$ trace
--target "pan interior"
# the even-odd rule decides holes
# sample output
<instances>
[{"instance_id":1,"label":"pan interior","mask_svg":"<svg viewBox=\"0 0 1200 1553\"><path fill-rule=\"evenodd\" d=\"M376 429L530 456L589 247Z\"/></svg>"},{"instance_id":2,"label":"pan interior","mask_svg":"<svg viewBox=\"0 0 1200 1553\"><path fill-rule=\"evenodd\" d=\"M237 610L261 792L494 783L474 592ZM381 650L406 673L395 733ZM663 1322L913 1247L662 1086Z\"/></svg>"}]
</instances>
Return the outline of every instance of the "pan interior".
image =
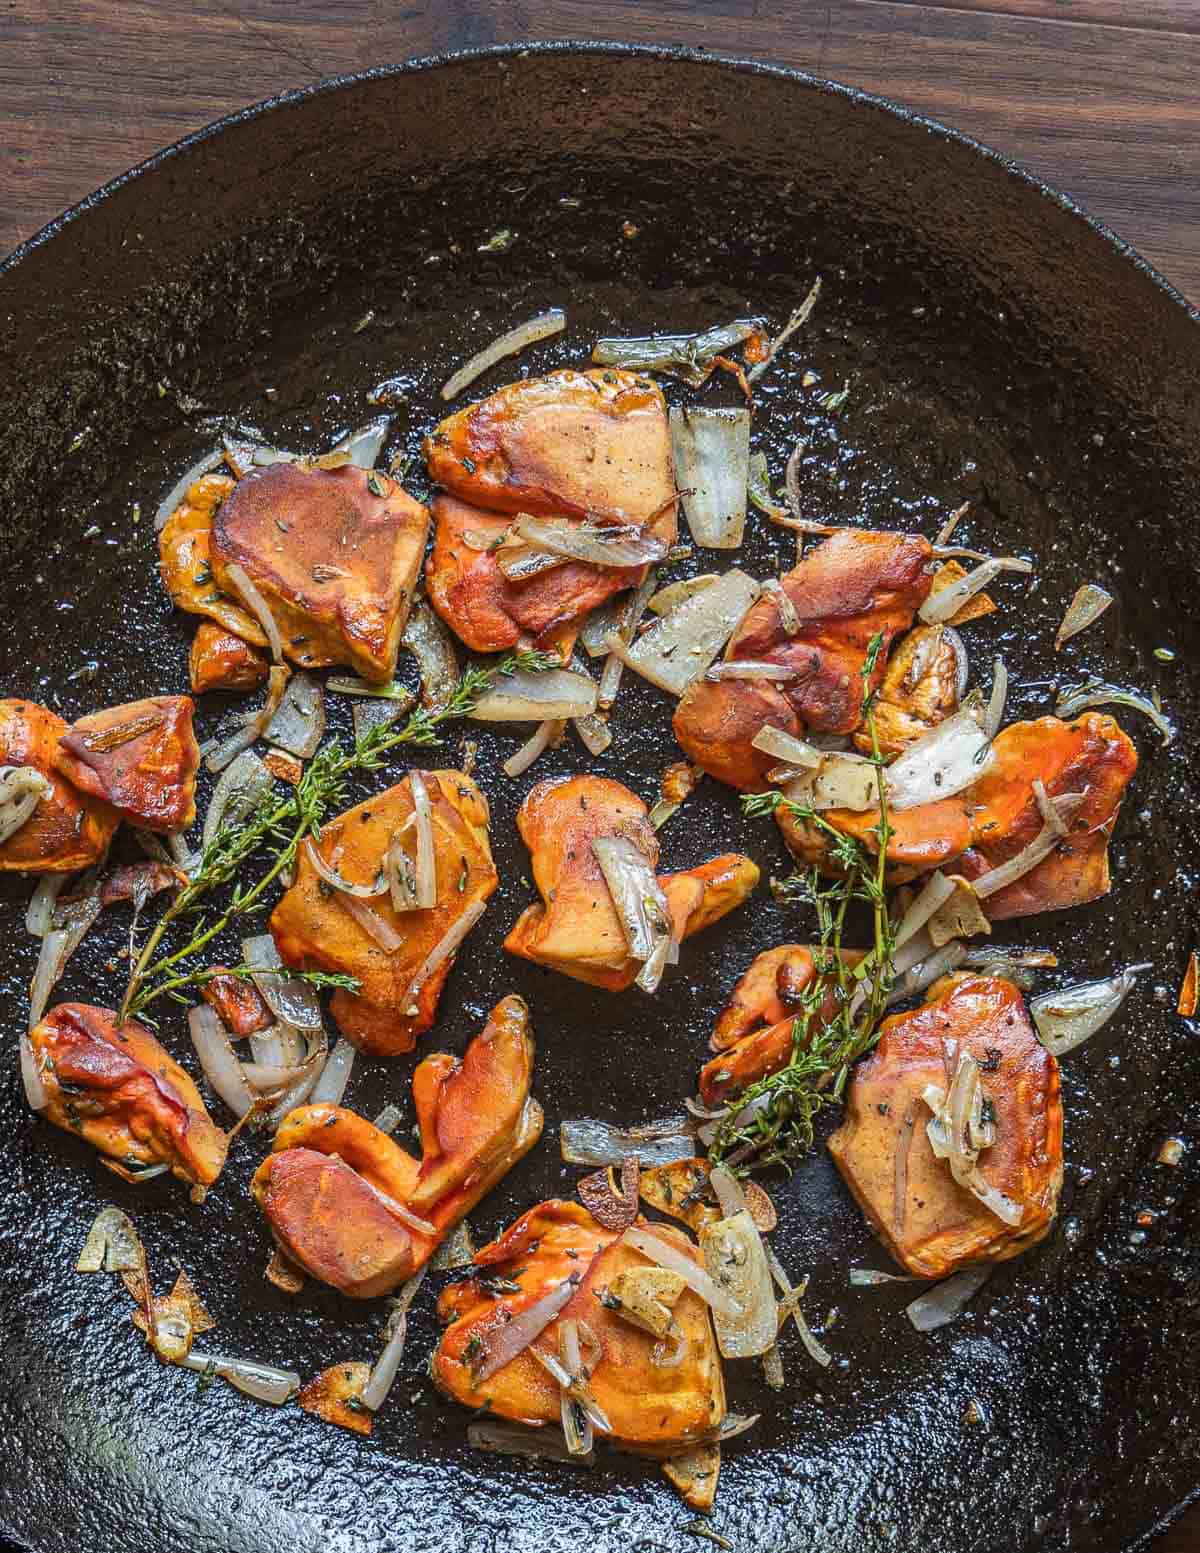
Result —
<instances>
[{"instance_id":1,"label":"pan interior","mask_svg":"<svg viewBox=\"0 0 1200 1553\"><path fill-rule=\"evenodd\" d=\"M820 1148L786 1181L774 1179L784 1266L812 1276L807 1308L837 1359L822 1373L785 1339L786 1391L773 1395L750 1364L727 1366L732 1408L763 1413L755 1430L727 1449L713 1528L737 1549L1114 1549L1131 1544L1196 1485L1196 1155L1175 1171L1153 1163L1163 1137L1198 1131L1200 1083L1173 992L1195 935L1197 566L1200 347L1179 303L1076 215L973 148L878 106L779 75L645 53L544 50L382 75L250 115L133 179L0 275L1 687L72 715L147 693L184 690L192 621L173 614L155 576L154 506L229 416L288 446L317 452L372 414L371 387L400 380L385 456L415 448L442 412L436 388L464 358L507 326L551 305L567 308L568 330L480 384L583 361L597 335L689 329L750 314L780 325L819 273L825 286L814 320L762 382L753 431L777 482L799 436L808 514L823 521L933 531L966 498L963 543L1036 558L1038 587L1000 583L1001 612L968 629L973 682L986 684L997 651L1014 674L1008 717L1040 716L1085 671L1161 695L1181 734L1169 750L1129 715L1143 763L1117 826L1112 896L1074 914L1009 925L999 939L1058 950L1065 984L1141 959L1156 965L1111 1028L1064 1064L1068 1167L1061 1216L1049 1241L995 1276L957 1325L923 1338L903 1319L908 1287L850 1290L850 1265L888 1266ZM692 1548L691 1515L644 1463L606 1455L591 1472L477 1456L464 1449L466 1415L434 1393L423 1366L437 1331L431 1278L412 1316L405 1368L369 1442L154 1365L110 1283L71 1272L89 1220L107 1202L133 1214L161 1286L185 1266L217 1318L216 1347L311 1373L340 1359L373 1359L384 1312L313 1285L292 1301L263 1281L268 1235L246 1189L264 1143L243 1135L218 1186L199 1209L174 1185L125 1188L74 1140L26 1114L14 1060L1 1087L0 1428L23 1470L3 1475L0 1526L31 1547L451 1549ZM593 760L569 742L516 782L498 770L524 733L454 728L435 763L457 763L465 732L476 738L502 887L453 970L437 1027L419 1049L461 1051L500 995L520 991L532 1008L546 1139L471 1216L479 1240L543 1197L571 1194L578 1173L558 1162L557 1124L576 1114L635 1121L672 1112L693 1089L713 1015L756 952L810 935L811 918L760 891L746 908L689 945L657 998L611 996L504 956L499 941L533 893L513 816L532 779L587 767L620 778L651 803L674 748L667 698L626 676L607 753ZM731 794L708 781L661 835L666 868L741 849L778 877L790 867L773 825L741 818ZM62 994L110 1004L120 997L124 917L112 913L73 962ZM7 878L0 887L9 950L1 976L13 1046L36 953L20 922L28 886ZM407 1099L414 1058L358 1063L346 1102L368 1115ZM1067 599L1086 580L1118 595L1103 621L1057 656L1051 642ZM794 540L756 518L739 564L762 577L791 563ZM172 1053L191 1065L182 1010L162 1024ZM335 730L349 730L348 703L329 700ZM701 551L670 575L713 569Z\"/></svg>"}]
</instances>

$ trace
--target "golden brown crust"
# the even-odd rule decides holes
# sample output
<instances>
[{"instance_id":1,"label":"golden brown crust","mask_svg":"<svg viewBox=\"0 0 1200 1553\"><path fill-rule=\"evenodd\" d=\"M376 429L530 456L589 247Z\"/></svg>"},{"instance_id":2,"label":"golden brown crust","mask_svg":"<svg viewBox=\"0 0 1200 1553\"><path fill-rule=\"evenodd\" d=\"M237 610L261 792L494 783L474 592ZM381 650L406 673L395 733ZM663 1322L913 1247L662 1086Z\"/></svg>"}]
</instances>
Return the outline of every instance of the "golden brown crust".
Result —
<instances>
[{"instance_id":1,"label":"golden brown crust","mask_svg":"<svg viewBox=\"0 0 1200 1553\"><path fill-rule=\"evenodd\" d=\"M624 835L635 843L655 869L660 849L644 803L620 783L587 774L543 781L532 788L518 811L518 828L531 853L533 878L543 903L526 908L504 942L505 950L591 984L617 992L632 985L641 966L631 957L618 914L591 845L596 837ZM680 874L659 876L679 939L702 930L741 904L758 884L759 871L750 859L732 853Z\"/></svg>"},{"instance_id":2,"label":"golden brown crust","mask_svg":"<svg viewBox=\"0 0 1200 1553\"><path fill-rule=\"evenodd\" d=\"M195 782L200 756L193 728L194 703L188 696L160 696L106 709L77 720L60 737L55 767L81 790L112 805L121 816L136 825L158 833L187 829L195 820Z\"/></svg>"},{"instance_id":3,"label":"golden brown crust","mask_svg":"<svg viewBox=\"0 0 1200 1553\"><path fill-rule=\"evenodd\" d=\"M875 737L882 755L896 756L955 712L958 707L959 657L943 625L919 625L904 636L888 662L873 708ZM869 755L872 750L871 733L861 727L853 738L856 747Z\"/></svg>"},{"instance_id":4,"label":"golden brown crust","mask_svg":"<svg viewBox=\"0 0 1200 1553\"><path fill-rule=\"evenodd\" d=\"M210 473L193 482L159 534L160 574L174 605L185 612L206 616L249 644L265 648L268 639L256 619L235 600L221 591L213 575L211 552L212 523L216 510L235 487L235 479Z\"/></svg>"},{"instance_id":5,"label":"golden brown crust","mask_svg":"<svg viewBox=\"0 0 1200 1553\"><path fill-rule=\"evenodd\" d=\"M895 1259L919 1277L941 1278L963 1266L1011 1258L1045 1235L1055 1215L1062 1181L1062 1114L1058 1062L1040 1045L1016 987L1000 978L971 976L938 985L923 1007L885 1020L877 1049L855 1069L848 1093L845 1120L829 1142L830 1153L864 1213ZM983 1067L983 1086L995 1110L996 1144L980 1153L979 1169L986 1181L1025 1208L1020 1225L1011 1228L951 1178L948 1162L936 1159L925 1130L931 1113L921 1097L927 1084L948 1087L947 1065L958 1051L968 1050ZM897 1217L896 1154L908 1132L904 1119L911 1114L913 1123L908 1141L906 1188Z\"/></svg>"},{"instance_id":6,"label":"golden brown crust","mask_svg":"<svg viewBox=\"0 0 1200 1553\"><path fill-rule=\"evenodd\" d=\"M357 994L338 989L331 1002L331 1012L340 1029L359 1049L374 1056L392 1056L412 1049L417 1036L432 1026L450 961L424 982L414 1002L408 994L414 974L454 921L475 902L487 900L499 884L489 845L487 801L475 783L458 770L423 774L433 810L438 904L431 909L395 913L386 892L365 903L405 939L394 953L380 948L318 876L305 847L298 853L295 882L275 908L270 925L284 963L298 969L318 969L352 975L361 983ZM408 779L324 824L318 850L327 864L340 847L337 869L350 883L370 884L377 878L391 837L406 824L414 809ZM414 830L406 832L406 845L412 850Z\"/></svg>"},{"instance_id":7,"label":"golden brown crust","mask_svg":"<svg viewBox=\"0 0 1200 1553\"><path fill-rule=\"evenodd\" d=\"M660 388L644 375L616 369L564 370L509 384L487 398L451 414L422 445L431 478L446 491L468 504L501 513L588 518L642 525L661 512L674 493L666 408Z\"/></svg>"},{"instance_id":8,"label":"golden brown crust","mask_svg":"<svg viewBox=\"0 0 1200 1553\"><path fill-rule=\"evenodd\" d=\"M196 629L189 655L189 680L193 693L200 694L212 691L251 691L266 682L270 662L266 655L232 632L213 622L205 621Z\"/></svg>"},{"instance_id":9,"label":"golden brown crust","mask_svg":"<svg viewBox=\"0 0 1200 1553\"><path fill-rule=\"evenodd\" d=\"M208 1186L221 1174L229 1137L212 1123L195 1084L145 1027L132 1020L118 1028L117 1016L112 1010L76 1003L57 1004L33 1029L30 1039L47 1097L46 1117L64 1129L77 1133L102 1153L132 1169L168 1163L173 1174L186 1181Z\"/></svg>"},{"instance_id":10,"label":"golden brown crust","mask_svg":"<svg viewBox=\"0 0 1200 1553\"><path fill-rule=\"evenodd\" d=\"M591 1392L612 1423L612 1439L623 1448L655 1456L692 1443L720 1425L725 1413L723 1378L706 1306L691 1290L685 1290L672 1310L687 1339L686 1356L676 1369L653 1365L651 1354L657 1340L604 1306L596 1294L627 1268L647 1267L648 1261L615 1234L605 1230L578 1204L552 1200L530 1210L496 1241L475 1257L484 1272L494 1270L519 1285L520 1292L492 1295L476 1277L447 1287L439 1301L439 1314L450 1323L435 1352L431 1372L436 1385L455 1400L476 1409L486 1404L495 1416L533 1424L557 1424L560 1412L559 1386L528 1351L517 1356L486 1381L476 1382L470 1356L497 1326L575 1273L580 1277L579 1287L536 1344L556 1354L558 1321L569 1319L585 1320L604 1350L590 1381ZM653 1232L702 1262L697 1247L674 1226L656 1224Z\"/></svg>"},{"instance_id":11,"label":"golden brown crust","mask_svg":"<svg viewBox=\"0 0 1200 1553\"><path fill-rule=\"evenodd\" d=\"M32 702L16 699L0 699L0 765L33 767L52 785L52 794L41 799L31 818L0 846L0 870L36 873L68 872L93 865L105 856L120 819L110 805L76 788L55 766L59 740L68 727L64 720L51 711Z\"/></svg>"},{"instance_id":12,"label":"golden brown crust","mask_svg":"<svg viewBox=\"0 0 1200 1553\"><path fill-rule=\"evenodd\" d=\"M388 476L348 466L330 471L283 461L247 475L219 505L212 519L211 558L216 584L228 596L239 597L227 568L236 562L263 595L280 629L286 655L307 668L343 663L373 683L390 680L424 554L430 514Z\"/></svg>"},{"instance_id":13,"label":"golden brown crust","mask_svg":"<svg viewBox=\"0 0 1200 1553\"><path fill-rule=\"evenodd\" d=\"M909 627L930 586L928 542L918 536L857 530L838 532L811 551L780 581L799 623L794 635L785 631L777 597L765 592L748 612L726 649L726 660L769 661L795 669L796 678L776 685L752 680L696 681L681 698L673 719L675 735L689 757L719 779L745 790L765 786L765 771L779 762L750 747L754 736L768 723L798 735L806 729L829 733L852 733L861 722L863 698L862 672L873 637L883 636L872 685L881 680L892 640Z\"/></svg>"},{"instance_id":14,"label":"golden brown crust","mask_svg":"<svg viewBox=\"0 0 1200 1553\"><path fill-rule=\"evenodd\" d=\"M200 995L216 1012L233 1039L241 1039L270 1028L275 1022L273 1015L252 981L242 976L235 976L224 967L216 965L213 976L200 987Z\"/></svg>"}]
</instances>

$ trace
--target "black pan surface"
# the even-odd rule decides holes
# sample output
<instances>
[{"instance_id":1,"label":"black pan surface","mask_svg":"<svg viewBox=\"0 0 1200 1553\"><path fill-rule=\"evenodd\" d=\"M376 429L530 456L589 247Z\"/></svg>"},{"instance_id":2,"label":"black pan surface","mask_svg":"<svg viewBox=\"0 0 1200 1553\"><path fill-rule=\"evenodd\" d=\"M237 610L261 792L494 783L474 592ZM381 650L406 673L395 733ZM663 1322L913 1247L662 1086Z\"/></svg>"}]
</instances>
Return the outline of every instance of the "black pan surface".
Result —
<instances>
[{"instance_id":1,"label":"black pan surface","mask_svg":"<svg viewBox=\"0 0 1200 1553\"><path fill-rule=\"evenodd\" d=\"M759 1428L727 1449L713 1530L736 1549L1111 1552L1134 1545L1200 1483L1200 1201L1194 1148L1175 1171L1154 1162L1166 1134L1200 1135L1196 1028L1173 1015L1174 993L1196 934L1200 330L1179 297L1107 233L989 152L886 104L796 75L686 54L572 45L459 57L333 84L230 119L101 193L0 267L0 686L72 714L184 684L192 622L173 614L155 579L152 510L178 473L214 439L207 416L238 415L283 444L317 450L368 415L368 387L400 373L412 397L388 444L412 449L437 415L433 393L452 367L505 326L553 303L569 309L569 333L520 361L522 373L582 360L597 333L691 327L754 311L779 324L819 271L826 289L812 326L762 386L755 435L777 476L797 434L811 438L805 480L813 517L933 531L954 504L973 499L964 542L1037 557L1037 590L1001 583L1003 611L968 632L978 681L1000 649L1016 671L1010 717L1050 710L1054 683L1094 670L1161 696L1181 729L1169 751L1130 713L1143 763L1118 825L1110 899L1002 936L1058 949L1066 982L1145 958L1156 966L1114 1024L1065 1064L1068 1168L1062 1215L1050 1240L996 1276L957 1325L923 1338L902 1317L908 1289L849 1290L849 1265L888 1265L820 1149L777 1192L784 1264L811 1273L810 1314L836 1310L833 1370L821 1374L789 1343L787 1391L775 1398L747 1365L729 1367L733 1406L764 1412ZM171 1184L126 1189L82 1146L25 1111L14 1056L0 1081L1 1529L37 1551L305 1550L662 1550L701 1546L692 1518L652 1467L608 1456L590 1473L475 1456L464 1449L465 1415L434 1393L423 1367L437 1330L426 1284L394 1397L368 1442L157 1365L133 1332L124 1295L70 1271L88 1223L104 1202L134 1215L162 1284L184 1265L218 1317L220 1347L303 1370L376 1353L383 1310L313 1286L291 1301L262 1280L268 1237L246 1189L264 1142L244 1134L203 1208ZM563 1116L642 1119L672 1111L693 1085L713 1013L753 954L810 927L761 891L746 908L691 945L659 997L610 996L507 958L498 943L531 892L512 816L532 779L585 764L568 746L513 783L496 769L519 735L484 734L480 751L503 887L452 974L438 1027L422 1048L461 1050L500 994L517 989L533 1007L547 1139L472 1215L481 1236L575 1181L555 1147ZM779 875L788 865L773 825L742 820L730 795L709 782L662 834L668 867L739 847ZM650 798L673 751L666 698L627 682L611 750L593 764ZM0 979L12 1052L36 955L20 924L25 887L0 885L7 951ZM105 968L126 926L116 913L73 963L64 993L115 1002L121 978ZM1085 579L1107 584L1119 604L1057 658L1049 645L1066 600ZM364 1111L407 1100L413 1059L359 1064L347 1099ZM760 576L784 562L791 542L756 522L745 560ZM173 1051L190 1061L182 1015L164 1026ZM846 382L850 397L837 415L816 400ZM505 252L481 251L501 227L517 234Z\"/></svg>"}]
</instances>

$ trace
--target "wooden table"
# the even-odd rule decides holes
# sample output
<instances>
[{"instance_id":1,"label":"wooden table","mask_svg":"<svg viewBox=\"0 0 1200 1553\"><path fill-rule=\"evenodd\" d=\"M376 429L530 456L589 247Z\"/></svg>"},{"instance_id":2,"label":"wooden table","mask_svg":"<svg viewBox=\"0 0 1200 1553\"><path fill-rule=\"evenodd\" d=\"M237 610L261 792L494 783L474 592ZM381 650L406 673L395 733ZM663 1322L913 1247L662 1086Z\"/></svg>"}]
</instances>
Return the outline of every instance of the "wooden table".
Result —
<instances>
[{"instance_id":1,"label":"wooden table","mask_svg":"<svg viewBox=\"0 0 1200 1553\"><path fill-rule=\"evenodd\" d=\"M0 0L0 253L5 253L64 208L151 152L227 112L281 90L382 62L517 39L580 37L688 44L790 64L897 98L1012 154L1115 228L1194 302L1200 303L1200 5L1194 0L773 0L56 0ZM1196 1553L1200 1546L1199 1506L1158 1543L1154 1553Z\"/></svg>"}]
</instances>

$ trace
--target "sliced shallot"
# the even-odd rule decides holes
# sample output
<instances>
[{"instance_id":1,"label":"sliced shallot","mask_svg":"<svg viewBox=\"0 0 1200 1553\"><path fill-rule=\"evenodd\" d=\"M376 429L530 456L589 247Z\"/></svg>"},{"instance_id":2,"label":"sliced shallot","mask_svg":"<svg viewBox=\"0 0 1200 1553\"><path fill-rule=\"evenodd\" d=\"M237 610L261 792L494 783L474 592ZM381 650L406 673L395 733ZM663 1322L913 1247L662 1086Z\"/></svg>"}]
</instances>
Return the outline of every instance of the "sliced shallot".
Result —
<instances>
[{"instance_id":1,"label":"sliced shallot","mask_svg":"<svg viewBox=\"0 0 1200 1553\"><path fill-rule=\"evenodd\" d=\"M971 571L938 592L930 594L919 610L919 618L927 624L938 624L950 621L966 603L987 586L1004 570L1029 575L1033 570L1032 563L1022 558L1000 557L985 560Z\"/></svg>"},{"instance_id":2,"label":"sliced shallot","mask_svg":"<svg viewBox=\"0 0 1200 1553\"><path fill-rule=\"evenodd\" d=\"M230 562L226 568L228 576L246 607L259 623L267 638L275 664L283 663L283 645L281 633L267 602L258 588L239 564Z\"/></svg>"},{"instance_id":3,"label":"sliced shallot","mask_svg":"<svg viewBox=\"0 0 1200 1553\"><path fill-rule=\"evenodd\" d=\"M472 1371L476 1384L487 1380L529 1347L551 1323L570 1300L581 1280L581 1275L575 1272L533 1304L518 1312L505 1324L493 1329L483 1340L483 1351Z\"/></svg>"},{"instance_id":4,"label":"sliced shallot","mask_svg":"<svg viewBox=\"0 0 1200 1553\"><path fill-rule=\"evenodd\" d=\"M1129 967L1112 977L1043 994L1031 1000L1029 1006L1042 1046L1056 1058L1080 1047L1103 1027L1116 1013L1136 983L1139 974L1152 968L1151 962L1143 962Z\"/></svg>"},{"instance_id":5,"label":"sliced shallot","mask_svg":"<svg viewBox=\"0 0 1200 1553\"><path fill-rule=\"evenodd\" d=\"M993 1265L964 1270L936 1285L906 1306L906 1314L916 1331L923 1332L935 1330L954 1320L962 1311L994 1271Z\"/></svg>"},{"instance_id":6,"label":"sliced shallot","mask_svg":"<svg viewBox=\"0 0 1200 1553\"><path fill-rule=\"evenodd\" d=\"M606 640L606 646L628 667L653 684L678 696L709 668L761 591L758 583L736 567L723 575L715 584L690 597L629 644L613 632Z\"/></svg>"},{"instance_id":7,"label":"sliced shallot","mask_svg":"<svg viewBox=\"0 0 1200 1553\"><path fill-rule=\"evenodd\" d=\"M625 1157L636 1154L643 1168L667 1164L694 1157L696 1138L689 1129L686 1115L673 1116L627 1128L623 1128L595 1119L573 1119L562 1122L560 1132L561 1158L568 1164L593 1166L620 1165Z\"/></svg>"},{"instance_id":8,"label":"sliced shallot","mask_svg":"<svg viewBox=\"0 0 1200 1553\"><path fill-rule=\"evenodd\" d=\"M1096 621L1099 617L1113 602L1113 596L1100 586L1088 583L1080 586L1070 602L1055 637L1055 650L1059 651L1066 642Z\"/></svg>"},{"instance_id":9,"label":"sliced shallot","mask_svg":"<svg viewBox=\"0 0 1200 1553\"><path fill-rule=\"evenodd\" d=\"M730 1319L738 1319L742 1314L742 1306L716 1284L708 1272L701 1268L689 1254L648 1229L635 1225L624 1231L624 1241L657 1265L679 1274L690 1289L704 1300L714 1312Z\"/></svg>"},{"instance_id":10,"label":"sliced shallot","mask_svg":"<svg viewBox=\"0 0 1200 1553\"><path fill-rule=\"evenodd\" d=\"M336 1106L341 1104L355 1062L356 1048L342 1036L336 1043L325 1062L309 1096L309 1104L327 1103Z\"/></svg>"},{"instance_id":11,"label":"sliced shallot","mask_svg":"<svg viewBox=\"0 0 1200 1553\"><path fill-rule=\"evenodd\" d=\"M529 319L501 335L471 358L450 377L440 390L441 398L446 401L453 399L498 362L564 330L567 324L564 311L556 308Z\"/></svg>"},{"instance_id":12,"label":"sliced shallot","mask_svg":"<svg viewBox=\"0 0 1200 1553\"><path fill-rule=\"evenodd\" d=\"M294 1372L255 1362L217 1354L202 1353L194 1348L178 1361L182 1366L197 1373L218 1375L243 1393L265 1403L283 1405L299 1392L301 1384L299 1375Z\"/></svg>"},{"instance_id":13,"label":"sliced shallot","mask_svg":"<svg viewBox=\"0 0 1200 1553\"><path fill-rule=\"evenodd\" d=\"M683 492L683 505L692 536L699 547L728 550L737 549L742 543L746 514L749 461L750 410L744 407L735 411L674 406L668 412L676 481Z\"/></svg>"},{"instance_id":14,"label":"sliced shallot","mask_svg":"<svg viewBox=\"0 0 1200 1553\"><path fill-rule=\"evenodd\" d=\"M188 1015L189 1031L203 1071L212 1089L239 1118L245 1116L256 1103L256 1098L247 1081L226 1030L215 1010L204 1003L190 1009Z\"/></svg>"}]
</instances>

